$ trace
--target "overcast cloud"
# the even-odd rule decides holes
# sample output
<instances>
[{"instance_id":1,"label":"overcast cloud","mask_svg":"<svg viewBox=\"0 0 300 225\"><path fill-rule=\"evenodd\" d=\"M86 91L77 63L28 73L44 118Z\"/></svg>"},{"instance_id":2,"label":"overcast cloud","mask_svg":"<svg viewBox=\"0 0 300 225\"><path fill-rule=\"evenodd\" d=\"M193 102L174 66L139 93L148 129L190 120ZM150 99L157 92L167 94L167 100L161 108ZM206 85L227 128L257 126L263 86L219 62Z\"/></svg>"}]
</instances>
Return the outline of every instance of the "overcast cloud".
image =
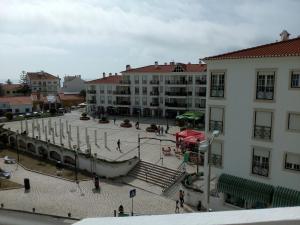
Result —
<instances>
[{"instance_id":1,"label":"overcast cloud","mask_svg":"<svg viewBox=\"0 0 300 225\"><path fill-rule=\"evenodd\" d=\"M37 71L44 70L50 73L62 76L66 74L80 74L86 79L98 78L102 72L119 72L125 69L125 64L130 64L134 67L152 64L155 60L161 63L173 61L198 63L198 58L251 46L275 41L282 30L286 29L295 37L300 34L300 1L295 0L193 0L33 0L0 0L0 81L9 78L16 80L21 71Z\"/></svg>"}]
</instances>

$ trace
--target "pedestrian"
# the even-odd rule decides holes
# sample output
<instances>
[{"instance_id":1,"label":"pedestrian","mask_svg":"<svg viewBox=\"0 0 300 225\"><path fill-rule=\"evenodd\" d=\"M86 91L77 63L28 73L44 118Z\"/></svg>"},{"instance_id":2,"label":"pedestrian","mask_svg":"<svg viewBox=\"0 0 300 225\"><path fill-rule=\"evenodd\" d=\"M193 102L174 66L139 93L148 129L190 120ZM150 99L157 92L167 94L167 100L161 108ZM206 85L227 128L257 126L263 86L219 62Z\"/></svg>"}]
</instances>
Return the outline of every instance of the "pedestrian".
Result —
<instances>
[{"instance_id":1,"label":"pedestrian","mask_svg":"<svg viewBox=\"0 0 300 225\"><path fill-rule=\"evenodd\" d=\"M176 200L176 204L175 213L179 213L179 200Z\"/></svg>"},{"instance_id":2,"label":"pedestrian","mask_svg":"<svg viewBox=\"0 0 300 225\"><path fill-rule=\"evenodd\" d=\"M120 139L118 139L117 144L117 148L120 152L121 151L120 146Z\"/></svg>"},{"instance_id":3,"label":"pedestrian","mask_svg":"<svg viewBox=\"0 0 300 225\"><path fill-rule=\"evenodd\" d=\"M115 125L116 120L115 116L113 120L114 122Z\"/></svg>"},{"instance_id":4,"label":"pedestrian","mask_svg":"<svg viewBox=\"0 0 300 225\"><path fill-rule=\"evenodd\" d=\"M162 125L160 129L161 129L161 135L163 135L163 133L164 129Z\"/></svg>"},{"instance_id":5,"label":"pedestrian","mask_svg":"<svg viewBox=\"0 0 300 225\"><path fill-rule=\"evenodd\" d=\"M180 202L180 206L183 207L184 201L184 191L182 190L180 190L179 195Z\"/></svg>"},{"instance_id":6,"label":"pedestrian","mask_svg":"<svg viewBox=\"0 0 300 225\"><path fill-rule=\"evenodd\" d=\"M169 129L169 126L167 122L167 125L165 133L167 134Z\"/></svg>"},{"instance_id":7,"label":"pedestrian","mask_svg":"<svg viewBox=\"0 0 300 225\"><path fill-rule=\"evenodd\" d=\"M158 124L157 130L157 134L160 135L160 126Z\"/></svg>"}]
</instances>

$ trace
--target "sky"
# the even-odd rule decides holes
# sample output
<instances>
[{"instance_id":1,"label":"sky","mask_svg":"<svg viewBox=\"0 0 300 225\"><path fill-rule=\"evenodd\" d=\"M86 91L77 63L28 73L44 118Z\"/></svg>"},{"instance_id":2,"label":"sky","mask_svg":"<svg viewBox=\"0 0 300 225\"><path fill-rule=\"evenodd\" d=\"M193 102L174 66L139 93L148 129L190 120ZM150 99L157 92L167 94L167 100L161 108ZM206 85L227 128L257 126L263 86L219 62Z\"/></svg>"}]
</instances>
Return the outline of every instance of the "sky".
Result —
<instances>
[{"instance_id":1,"label":"sky","mask_svg":"<svg viewBox=\"0 0 300 225\"><path fill-rule=\"evenodd\" d=\"M0 81L10 79L17 83L20 71L34 72L42 70L61 77L65 75L80 75L87 80L101 78L103 72L114 73L125 70L125 65L130 64L133 68L153 64L157 61L161 64L172 61L186 63L198 63L199 59L204 57L275 41L280 39L279 34L284 28L294 37L300 36L300 0L294 0L141 0L0 0Z\"/></svg>"}]
</instances>

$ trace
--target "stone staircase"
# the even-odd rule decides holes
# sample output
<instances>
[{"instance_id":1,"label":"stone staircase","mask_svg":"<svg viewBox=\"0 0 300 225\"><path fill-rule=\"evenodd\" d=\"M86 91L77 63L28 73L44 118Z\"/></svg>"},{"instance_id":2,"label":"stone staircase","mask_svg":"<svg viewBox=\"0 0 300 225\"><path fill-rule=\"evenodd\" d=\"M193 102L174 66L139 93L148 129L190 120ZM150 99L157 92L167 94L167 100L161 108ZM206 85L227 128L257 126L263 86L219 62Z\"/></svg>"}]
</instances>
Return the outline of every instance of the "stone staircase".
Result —
<instances>
[{"instance_id":1,"label":"stone staircase","mask_svg":"<svg viewBox=\"0 0 300 225\"><path fill-rule=\"evenodd\" d=\"M182 178L185 173L186 172L184 172L180 170L174 170L172 169L147 162L143 161L140 161L127 175L158 186L162 188L164 193L167 189L168 189L180 179Z\"/></svg>"}]
</instances>

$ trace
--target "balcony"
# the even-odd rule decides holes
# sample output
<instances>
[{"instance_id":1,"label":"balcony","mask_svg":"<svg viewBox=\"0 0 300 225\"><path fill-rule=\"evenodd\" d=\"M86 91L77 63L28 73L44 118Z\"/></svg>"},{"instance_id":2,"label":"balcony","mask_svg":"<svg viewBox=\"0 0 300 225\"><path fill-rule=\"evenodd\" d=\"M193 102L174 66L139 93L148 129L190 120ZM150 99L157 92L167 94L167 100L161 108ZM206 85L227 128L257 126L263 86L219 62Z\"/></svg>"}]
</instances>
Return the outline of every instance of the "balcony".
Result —
<instances>
[{"instance_id":1,"label":"balcony","mask_svg":"<svg viewBox=\"0 0 300 225\"><path fill-rule=\"evenodd\" d=\"M152 102L151 101L150 106L154 107L158 107L159 105L159 103L157 102Z\"/></svg>"},{"instance_id":2,"label":"balcony","mask_svg":"<svg viewBox=\"0 0 300 225\"><path fill-rule=\"evenodd\" d=\"M104 90L100 90L100 94L104 94Z\"/></svg>"},{"instance_id":3,"label":"balcony","mask_svg":"<svg viewBox=\"0 0 300 225\"><path fill-rule=\"evenodd\" d=\"M197 92L196 91L195 96L205 97L206 96L206 92Z\"/></svg>"},{"instance_id":4,"label":"balcony","mask_svg":"<svg viewBox=\"0 0 300 225\"><path fill-rule=\"evenodd\" d=\"M150 92L150 95L153 96L159 96L159 92L155 92L157 91L153 92Z\"/></svg>"},{"instance_id":5,"label":"balcony","mask_svg":"<svg viewBox=\"0 0 300 225\"><path fill-rule=\"evenodd\" d=\"M224 97L224 86L212 86L210 92L210 97Z\"/></svg>"},{"instance_id":6,"label":"balcony","mask_svg":"<svg viewBox=\"0 0 300 225\"><path fill-rule=\"evenodd\" d=\"M116 95L129 95L132 93L129 91L114 91L113 94Z\"/></svg>"},{"instance_id":7,"label":"balcony","mask_svg":"<svg viewBox=\"0 0 300 225\"><path fill-rule=\"evenodd\" d=\"M262 176L268 177L269 170L269 166L268 163L264 163L256 162L254 161L252 165L252 174L256 174Z\"/></svg>"},{"instance_id":8,"label":"balcony","mask_svg":"<svg viewBox=\"0 0 300 225\"><path fill-rule=\"evenodd\" d=\"M196 80L195 83L201 85L206 85L207 83L207 81L205 80Z\"/></svg>"},{"instance_id":9,"label":"balcony","mask_svg":"<svg viewBox=\"0 0 300 225\"><path fill-rule=\"evenodd\" d=\"M139 84L139 80L135 80L135 84Z\"/></svg>"},{"instance_id":10,"label":"balcony","mask_svg":"<svg viewBox=\"0 0 300 225\"><path fill-rule=\"evenodd\" d=\"M271 87L269 91L257 91L256 95L256 99L261 100L273 100L274 96L274 89L272 88L271 90Z\"/></svg>"},{"instance_id":11,"label":"balcony","mask_svg":"<svg viewBox=\"0 0 300 225\"><path fill-rule=\"evenodd\" d=\"M203 109L207 106L205 104L197 103L195 105L196 108L201 108Z\"/></svg>"},{"instance_id":12,"label":"balcony","mask_svg":"<svg viewBox=\"0 0 300 225\"><path fill-rule=\"evenodd\" d=\"M150 80L150 84L155 85L159 85L159 80Z\"/></svg>"},{"instance_id":13,"label":"balcony","mask_svg":"<svg viewBox=\"0 0 300 225\"><path fill-rule=\"evenodd\" d=\"M223 130L223 123L222 121L218 121L210 120L209 123L209 131L212 131L217 130L221 132L222 134Z\"/></svg>"},{"instance_id":14,"label":"balcony","mask_svg":"<svg viewBox=\"0 0 300 225\"><path fill-rule=\"evenodd\" d=\"M164 93L166 94L164 95L169 96L192 96L192 92L170 92L168 91Z\"/></svg>"},{"instance_id":15,"label":"balcony","mask_svg":"<svg viewBox=\"0 0 300 225\"><path fill-rule=\"evenodd\" d=\"M183 108L187 108L187 104L185 103L174 103L166 102L165 105L166 107L170 107Z\"/></svg>"},{"instance_id":16,"label":"balcony","mask_svg":"<svg viewBox=\"0 0 300 225\"><path fill-rule=\"evenodd\" d=\"M87 90L87 93L90 94L96 94L96 90Z\"/></svg>"},{"instance_id":17,"label":"balcony","mask_svg":"<svg viewBox=\"0 0 300 225\"><path fill-rule=\"evenodd\" d=\"M116 101L116 105L123 105L128 106L132 104L128 101Z\"/></svg>"},{"instance_id":18,"label":"balcony","mask_svg":"<svg viewBox=\"0 0 300 225\"><path fill-rule=\"evenodd\" d=\"M88 100L88 104L96 104L96 100L94 99L90 100Z\"/></svg>"},{"instance_id":19,"label":"balcony","mask_svg":"<svg viewBox=\"0 0 300 225\"><path fill-rule=\"evenodd\" d=\"M254 128L254 138L262 139L267 140L271 140L271 138L272 132L271 134L272 127L263 126L255 125Z\"/></svg>"},{"instance_id":20,"label":"balcony","mask_svg":"<svg viewBox=\"0 0 300 225\"><path fill-rule=\"evenodd\" d=\"M122 80L121 79L120 84L131 84L131 81L129 80Z\"/></svg>"},{"instance_id":21,"label":"balcony","mask_svg":"<svg viewBox=\"0 0 300 225\"><path fill-rule=\"evenodd\" d=\"M189 83L185 80L177 81L167 80L164 82L168 85L186 85Z\"/></svg>"}]
</instances>

